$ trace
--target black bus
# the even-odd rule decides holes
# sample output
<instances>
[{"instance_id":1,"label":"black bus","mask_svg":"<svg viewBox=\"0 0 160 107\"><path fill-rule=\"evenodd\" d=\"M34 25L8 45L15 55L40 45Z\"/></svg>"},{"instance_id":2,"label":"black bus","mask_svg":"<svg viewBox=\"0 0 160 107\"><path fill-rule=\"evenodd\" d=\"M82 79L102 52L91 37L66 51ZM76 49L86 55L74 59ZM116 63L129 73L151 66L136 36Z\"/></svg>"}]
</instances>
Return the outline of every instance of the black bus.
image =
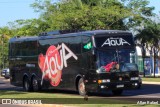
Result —
<instances>
[{"instance_id":1,"label":"black bus","mask_svg":"<svg viewBox=\"0 0 160 107\"><path fill-rule=\"evenodd\" d=\"M132 34L130 32L117 30L105 30L83 31L71 32L72 31L55 31L42 34L38 36L22 37L15 37L10 39L9 44L9 61L10 77L10 81L12 85L19 86L23 87L25 91L37 91L43 88L49 88L69 90L77 90L80 95L84 95L88 92L100 92L110 90L116 95L120 95L124 89L136 89L139 85L139 73L137 65L135 63L135 58L136 54L135 50L135 46Z\"/></svg>"}]
</instances>

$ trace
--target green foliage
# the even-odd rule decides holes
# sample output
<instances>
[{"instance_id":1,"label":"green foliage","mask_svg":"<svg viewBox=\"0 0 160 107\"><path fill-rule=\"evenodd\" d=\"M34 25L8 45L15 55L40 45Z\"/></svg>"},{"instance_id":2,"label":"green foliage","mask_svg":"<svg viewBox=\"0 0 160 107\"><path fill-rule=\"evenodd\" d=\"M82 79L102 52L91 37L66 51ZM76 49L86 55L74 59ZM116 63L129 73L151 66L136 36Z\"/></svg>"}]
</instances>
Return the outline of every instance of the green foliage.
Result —
<instances>
[{"instance_id":1,"label":"green foliage","mask_svg":"<svg viewBox=\"0 0 160 107\"><path fill-rule=\"evenodd\" d=\"M45 30L62 29L82 29L86 30L103 29L126 29L125 24L124 26L123 20L131 15L130 11L129 11L122 7L121 3L115 0L114 3L109 0L99 0L102 2L101 3L96 1L96 0L87 1L73 0L68 0L61 3L55 3L51 5L48 5L48 1L39 4L44 4L42 5L44 6L40 5L38 7L37 3L38 4L37 2L32 5L35 9L36 10L41 10L43 7L44 11L40 11L42 12L41 17L42 20L46 21L47 25L49 25L49 28ZM108 3L111 4L113 5L108 5ZM44 8L45 6L45 10Z\"/></svg>"},{"instance_id":2,"label":"green foliage","mask_svg":"<svg viewBox=\"0 0 160 107\"><path fill-rule=\"evenodd\" d=\"M155 77L156 64L155 66L157 55L157 53L160 52L160 43L159 45L160 41L159 43L160 39L160 23L157 23L153 21L148 19L149 20L145 20L144 27L143 29L139 30L139 34L136 35L136 39L140 41L141 43L138 45L140 46L142 50L142 55L144 59L145 57L146 50L148 50L153 53L154 57L154 75Z\"/></svg>"},{"instance_id":3,"label":"green foliage","mask_svg":"<svg viewBox=\"0 0 160 107\"><path fill-rule=\"evenodd\" d=\"M7 49L6 50L2 56L7 56L8 42L8 35L9 37L18 36L27 36L38 35L39 33L53 30L74 29L92 30L101 29L107 29L126 30L130 29L137 30L141 36L137 36L138 39L143 40L144 43L155 43L152 41L156 40L160 40L154 38L157 38L158 33L155 34L155 32L160 32L154 30L155 28L146 31L150 33L146 33L145 29L142 31L136 29L140 28L146 24L147 24L145 20L154 15L152 11L155 7L148 7L148 3L150 3L146 0L92 0L60 0L57 2L52 2L52 0L35 0L35 1L31 6L34 10L40 14L40 17L37 19L30 19L26 20L22 19L14 21L9 23L9 27L4 27L0 28L0 35L5 35L2 41L2 38L0 43L5 42L5 46L4 44L0 46L2 50L3 45L4 46L3 50ZM148 39L149 37L146 35L150 35L153 34L154 39ZM1 62L2 62L2 57L0 61Z\"/></svg>"},{"instance_id":4,"label":"green foliage","mask_svg":"<svg viewBox=\"0 0 160 107\"><path fill-rule=\"evenodd\" d=\"M124 6L125 8L126 6L126 9L130 10L130 11L133 15L132 14L129 18L128 16L128 20L126 24L128 28L130 28L136 30L138 26L142 26L141 25L145 19L153 16L154 16L156 15L152 12L154 9L154 7L150 7L148 6L149 2L148 0L121 0Z\"/></svg>"}]
</instances>

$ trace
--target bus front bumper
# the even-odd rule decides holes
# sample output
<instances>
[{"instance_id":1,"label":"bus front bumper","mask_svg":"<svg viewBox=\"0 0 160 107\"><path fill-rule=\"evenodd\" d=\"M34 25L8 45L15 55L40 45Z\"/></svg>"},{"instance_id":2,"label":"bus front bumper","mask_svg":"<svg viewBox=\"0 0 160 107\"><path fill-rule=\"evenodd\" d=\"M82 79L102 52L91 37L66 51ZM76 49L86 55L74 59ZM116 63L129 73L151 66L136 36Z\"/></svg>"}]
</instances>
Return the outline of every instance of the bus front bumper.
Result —
<instances>
[{"instance_id":1,"label":"bus front bumper","mask_svg":"<svg viewBox=\"0 0 160 107\"><path fill-rule=\"evenodd\" d=\"M110 83L106 83L98 84L98 91L100 91L104 90L102 91L107 90L113 90L122 89L126 90L131 89L137 89L139 86L140 85L142 84L137 81L133 81L135 82L122 82Z\"/></svg>"}]
</instances>

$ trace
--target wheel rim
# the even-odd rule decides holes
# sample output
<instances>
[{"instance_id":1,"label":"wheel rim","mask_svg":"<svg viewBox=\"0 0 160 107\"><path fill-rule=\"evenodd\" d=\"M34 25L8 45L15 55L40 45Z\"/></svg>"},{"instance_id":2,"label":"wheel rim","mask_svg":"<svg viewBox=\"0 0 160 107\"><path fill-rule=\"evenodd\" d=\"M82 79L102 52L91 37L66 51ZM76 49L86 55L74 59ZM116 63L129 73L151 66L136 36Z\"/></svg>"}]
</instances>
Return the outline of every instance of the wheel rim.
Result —
<instances>
[{"instance_id":1,"label":"wheel rim","mask_svg":"<svg viewBox=\"0 0 160 107\"><path fill-rule=\"evenodd\" d=\"M38 90L38 81L35 79L34 78L32 83L33 85L33 90L36 91Z\"/></svg>"},{"instance_id":2,"label":"wheel rim","mask_svg":"<svg viewBox=\"0 0 160 107\"><path fill-rule=\"evenodd\" d=\"M85 86L83 82L81 83L80 83L79 87L79 91L82 93L86 92L85 91Z\"/></svg>"},{"instance_id":3,"label":"wheel rim","mask_svg":"<svg viewBox=\"0 0 160 107\"><path fill-rule=\"evenodd\" d=\"M29 89L29 85L26 79L25 82L25 90L27 91Z\"/></svg>"}]
</instances>

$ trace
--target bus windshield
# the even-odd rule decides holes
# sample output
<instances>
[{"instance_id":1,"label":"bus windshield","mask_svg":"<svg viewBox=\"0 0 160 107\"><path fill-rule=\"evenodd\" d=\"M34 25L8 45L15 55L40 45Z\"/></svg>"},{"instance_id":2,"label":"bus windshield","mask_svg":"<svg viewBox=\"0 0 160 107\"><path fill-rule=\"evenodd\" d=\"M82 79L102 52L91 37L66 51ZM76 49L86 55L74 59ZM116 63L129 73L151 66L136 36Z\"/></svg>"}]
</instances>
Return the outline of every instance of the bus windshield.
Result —
<instances>
[{"instance_id":1,"label":"bus windshield","mask_svg":"<svg viewBox=\"0 0 160 107\"><path fill-rule=\"evenodd\" d=\"M115 49L113 50L106 50L108 51L102 50L97 50L97 64L98 68L105 67L107 68L105 69L108 69L107 67L112 66L110 65L118 64L118 65L121 69L122 65L124 65L122 66L127 65L128 67L132 67L135 68L132 66L135 66L135 55L136 55L134 50L127 49L123 49L117 50L119 49ZM110 67L109 69L110 70Z\"/></svg>"}]
</instances>

